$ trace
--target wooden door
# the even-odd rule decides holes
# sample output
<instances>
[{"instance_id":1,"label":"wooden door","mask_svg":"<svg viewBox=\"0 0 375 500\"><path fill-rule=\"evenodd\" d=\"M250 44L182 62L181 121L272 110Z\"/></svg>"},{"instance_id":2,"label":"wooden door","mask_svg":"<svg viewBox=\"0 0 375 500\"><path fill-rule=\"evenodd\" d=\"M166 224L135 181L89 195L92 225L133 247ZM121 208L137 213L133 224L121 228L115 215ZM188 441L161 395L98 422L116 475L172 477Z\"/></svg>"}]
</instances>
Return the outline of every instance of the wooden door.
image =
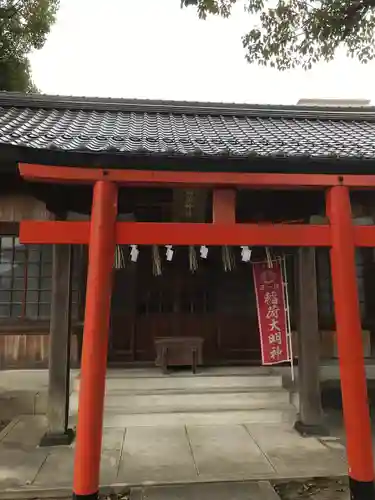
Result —
<instances>
[{"instance_id":1,"label":"wooden door","mask_svg":"<svg viewBox=\"0 0 375 500\"><path fill-rule=\"evenodd\" d=\"M155 360L154 340L159 337L192 336L199 336L205 339L204 348L205 359L218 358L214 353L217 349L216 328L216 317L214 313L214 304L209 275L206 264L202 262L196 273L191 273L188 264L187 248L178 248L175 253L173 262L163 262L163 272L161 276L154 276L150 267L147 263L139 270L137 292L137 311L135 340L136 344L135 353L136 359L140 361L151 361Z\"/></svg>"},{"instance_id":2,"label":"wooden door","mask_svg":"<svg viewBox=\"0 0 375 500\"><path fill-rule=\"evenodd\" d=\"M125 269L117 269L113 271L113 284L111 310L109 346L109 361L131 362L135 361L135 334L136 302L137 270L137 264L128 262Z\"/></svg>"},{"instance_id":3,"label":"wooden door","mask_svg":"<svg viewBox=\"0 0 375 500\"><path fill-rule=\"evenodd\" d=\"M111 335L111 359L141 362L154 362L155 358L154 340L159 337L190 336L198 336L204 339L203 351L205 364L239 363L256 362L260 361L260 347L252 273L250 265L237 262L235 270L224 273L220 249L211 252L210 258L205 261L200 260L198 270L193 274L189 268L188 250L184 248L177 249L172 262L163 261L163 271L161 276L154 276L152 266L151 249L143 248L137 265L129 269L115 272L114 295L112 306Z\"/></svg>"},{"instance_id":4,"label":"wooden door","mask_svg":"<svg viewBox=\"0 0 375 500\"><path fill-rule=\"evenodd\" d=\"M217 331L218 338L219 354L222 361L227 363L256 362L260 361L260 344L255 295L251 265L237 261L235 270L229 272L219 271L217 281L217 322L218 326Z\"/></svg>"}]
</instances>

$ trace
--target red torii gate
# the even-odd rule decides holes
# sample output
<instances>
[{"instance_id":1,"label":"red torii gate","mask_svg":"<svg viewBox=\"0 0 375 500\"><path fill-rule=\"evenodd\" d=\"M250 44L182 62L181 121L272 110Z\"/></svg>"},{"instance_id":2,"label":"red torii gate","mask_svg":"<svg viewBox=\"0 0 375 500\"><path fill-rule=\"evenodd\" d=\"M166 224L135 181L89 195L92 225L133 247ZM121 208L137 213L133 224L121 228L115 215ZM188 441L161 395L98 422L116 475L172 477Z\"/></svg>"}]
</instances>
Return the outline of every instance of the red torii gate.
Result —
<instances>
[{"instance_id":1,"label":"red torii gate","mask_svg":"<svg viewBox=\"0 0 375 500\"><path fill-rule=\"evenodd\" d=\"M347 451L352 499L359 500L374 498L374 475L370 419L368 406L354 253L356 247L375 247L375 226L353 226L349 189L375 189L375 175L271 174L181 172L128 170L116 170L19 164L20 175L26 180L38 182L85 184L93 184L92 214L90 222L22 221L20 227L20 239L22 243L89 244L89 260L81 372L73 493L75 499L96 500L98 495L108 337L113 261L116 244L163 245L222 245L331 247L330 251L344 416L347 439ZM213 205L214 223L156 223L116 222L118 190L119 185L133 186L210 187L214 189ZM234 190L237 186L243 188L292 189L326 189L326 204L330 225L236 224L235 219L235 201Z\"/></svg>"}]
</instances>

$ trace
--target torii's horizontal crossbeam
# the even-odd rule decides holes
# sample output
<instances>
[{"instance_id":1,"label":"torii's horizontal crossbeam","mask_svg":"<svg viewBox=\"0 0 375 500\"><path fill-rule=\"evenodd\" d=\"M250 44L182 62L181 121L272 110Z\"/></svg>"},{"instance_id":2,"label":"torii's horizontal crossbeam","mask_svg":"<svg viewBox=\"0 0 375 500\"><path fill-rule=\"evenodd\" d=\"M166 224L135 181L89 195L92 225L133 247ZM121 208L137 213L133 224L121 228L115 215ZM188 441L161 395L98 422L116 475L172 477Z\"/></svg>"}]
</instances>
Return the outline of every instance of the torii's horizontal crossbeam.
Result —
<instances>
[{"instance_id":1,"label":"torii's horizontal crossbeam","mask_svg":"<svg viewBox=\"0 0 375 500\"><path fill-rule=\"evenodd\" d=\"M375 175L348 175L314 174L254 173L222 172L212 172L145 170L104 169L98 168L66 167L19 163L19 173L27 181L73 184L93 184L98 181L103 180L110 181L120 185L134 186L195 187L209 188L213 187L265 189L322 189L338 185L343 185L355 189L367 189L375 187Z\"/></svg>"},{"instance_id":2,"label":"torii's horizontal crossbeam","mask_svg":"<svg viewBox=\"0 0 375 500\"><path fill-rule=\"evenodd\" d=\"M116 229L116 244L165 245L169 244L178 246L197 245L221 245L278 246L296 246L327 247L331 246L330 225L307 225L295 224L291 225L281 224L224 224L202 223L152 223L130 222L117 222ZM25 244L89 244L90 222L40 221L22 221L20 225L20 241ZM363 247L375 247L375 226L353 226L355 245Z\"/></svg>"}]
</instances>

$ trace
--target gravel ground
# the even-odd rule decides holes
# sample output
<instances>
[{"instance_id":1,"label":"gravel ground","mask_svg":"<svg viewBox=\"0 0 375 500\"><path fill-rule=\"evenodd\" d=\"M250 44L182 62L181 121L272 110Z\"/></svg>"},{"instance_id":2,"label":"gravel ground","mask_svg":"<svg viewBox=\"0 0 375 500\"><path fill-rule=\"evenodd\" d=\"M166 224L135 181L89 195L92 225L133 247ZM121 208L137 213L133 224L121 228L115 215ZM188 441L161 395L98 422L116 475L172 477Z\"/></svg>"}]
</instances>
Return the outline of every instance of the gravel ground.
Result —
<instances>
[{"instance_id":1,"label":"gravel ground","mask_svg":"<svg viewBox=\"0 0 375 500\"><path fill-rule=\"evenodd\" d=\"M343 479L325 478L319 479L321 478L302 482L291 482L275 485L276 490L282 500L302 500L306 499L313 500L349 500L350 496L347 481Z\"/></svg>"}]
</instances>

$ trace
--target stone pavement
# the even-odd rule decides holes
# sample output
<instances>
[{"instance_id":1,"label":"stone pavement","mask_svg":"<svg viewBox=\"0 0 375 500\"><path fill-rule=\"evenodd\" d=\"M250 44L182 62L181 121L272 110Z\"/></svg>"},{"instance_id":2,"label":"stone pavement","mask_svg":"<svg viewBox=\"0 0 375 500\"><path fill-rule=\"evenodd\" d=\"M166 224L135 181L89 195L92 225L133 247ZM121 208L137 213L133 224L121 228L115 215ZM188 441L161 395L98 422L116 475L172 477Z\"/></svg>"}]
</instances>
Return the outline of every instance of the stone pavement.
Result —
<instances>
[{"instance_id":1,"label":"stone pavement","mask_svg":"<svg viewBox=\"0 0 375 500\"><path fill-rule=\"evenodd\" d=\"M212 500L281 500L269 482L265 481L258 482L237 482L194 484L158 486L131 489L130 500Z\"/></svg>"},{"instance_id":2,"label":"stone pavement","mask_svg":"<svg viewBox=\"0 0 375 500\"><path fill-rule=\"evenodd\" d=\"M124 485L181 484L194 483L260 480L276 480L292 478L346 474L345 449L337 440L318 440L314 438L301 438L287 423L273 424L245 424L241 425L150 427L104 428L101 470L101 485ZM73 470L74 446L38 449L38 443L46 428L46 417L35 415L15 418L0 434L0 498L16 498L15 494L11 496L14 489L35 494L36 490L59 489L70 492Z\"/></svg>"},{"instance_id":3,"label":"stone pavement","mask_svg":"<svg viewBox=\"0 0 375 500\"><path fill-rule=\"evenodd\" d=\"M8 420L20 414L45 414L47 409L48 393L48 370L0 370L0 419ZM79 372L78 370L71 370L71 388Z\"/></svg>"}]
</instances>

